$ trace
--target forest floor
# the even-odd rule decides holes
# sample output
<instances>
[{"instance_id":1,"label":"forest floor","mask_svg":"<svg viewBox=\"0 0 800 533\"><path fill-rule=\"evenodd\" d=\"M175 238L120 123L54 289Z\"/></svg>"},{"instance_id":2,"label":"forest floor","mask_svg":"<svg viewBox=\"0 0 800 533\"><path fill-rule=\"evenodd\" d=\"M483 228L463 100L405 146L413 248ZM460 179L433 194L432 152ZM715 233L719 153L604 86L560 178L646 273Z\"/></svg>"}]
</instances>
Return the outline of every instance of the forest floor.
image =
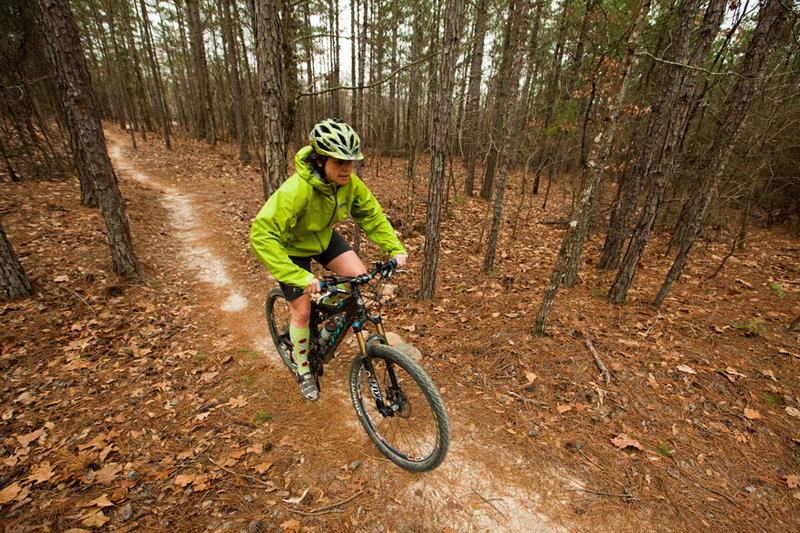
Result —
<instances>
[{"instance_id":1,"label":"forest floor","mask_svg":"<svg viewBox=\"0 0 800 533\"><path fill-rule=\"evenodd\" d=\"M147 283L126 283L113 275L100 213L79 205L77 181L1 183L0 208L5 229L37 291L30 299L0 302L0 369L3 373L0 457L0 523L5 531L398 531L784 531L800 529L800 346L798 333L786 330L800 310L800 239L785 229L752 227L746 250L735 254L717 277L710 277L730 245L725 242L700 242L684 275L658 312L649 306L669 266L663 234L657 236L641 264L626 306L611 305L604 297L614 277L593 267L603 241L600 233L589 238L577 287L558 292L545 338L531 337L531 326L563 233L562 226L542 223L565 218L570 196L555 184L545 211L538 196L525 206L513 240L511 236L522 176L511 175L506 207L508 221L493 271L482 273L483 251L476 249L486 204L478 199L453 198L443 221L436 299L416 300L423 246L427 166L419 165L414 220L404 243L411 254L410 272L385 315L388 325L421 350L423 365L442 392L452 423L452 447L442 467L423 475L396 468L373 447L354 415L345 384L354 346L345 344L327 370L319 403L305 402L274 351L262 317L264 297L273 282L249 250L249 226L264 201L257 167L238 163L227 145L212 151L200 142L175 138L172 152L153 140L131 151L128 138L110 127L109 148L126 202L136 252L145 269ZM404 231L406 161L370 158L363 174L396 229ZM612 377L606 384L585 344L589 338ZM374 246L366 245L360 254L365 261L380 259ZM339 228L349 238L353 226Z\"/></svg>"}]
</instances>

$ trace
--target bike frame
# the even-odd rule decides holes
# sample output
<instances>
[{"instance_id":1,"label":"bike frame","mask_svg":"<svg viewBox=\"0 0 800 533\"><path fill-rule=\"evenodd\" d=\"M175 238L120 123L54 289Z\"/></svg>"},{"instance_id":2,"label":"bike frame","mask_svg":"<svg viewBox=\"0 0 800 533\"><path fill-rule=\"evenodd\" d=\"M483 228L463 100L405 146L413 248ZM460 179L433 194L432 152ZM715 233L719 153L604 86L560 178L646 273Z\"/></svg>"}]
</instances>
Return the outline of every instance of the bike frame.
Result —
<instances>
[{"instance_id":1,"label":"bike frame","mask_svg":"<svg viewBox=\"0 0 800 533\"><path fill-rule=\"evenodd\" d=\"M319 387L318 377L322 375L324 365L330 361L344 338L343 333L350 327L355 334L364 363L372 394L379 412L384 416L394 416L395 409L385 404L378 384L367 346L373 342L386 343L385 335L381 315L377 313L368 316L360 290L353 286L349 292L335 287L340 280L334 280L325 283L331 293L349 296L335 304L322 303L321 299L317 302L311 301L310 331L312 336L310 340L314 347L311 354L311 367ZM332 340L324 350L320 350L317 340L319 328L330 318L343 313L345 317L332 335ZM368 322L374 324L377 334L364 339L364 328ZM394 389L401 390L393 367L389 366L390 380Z\"/></svg>"}]
</instances>

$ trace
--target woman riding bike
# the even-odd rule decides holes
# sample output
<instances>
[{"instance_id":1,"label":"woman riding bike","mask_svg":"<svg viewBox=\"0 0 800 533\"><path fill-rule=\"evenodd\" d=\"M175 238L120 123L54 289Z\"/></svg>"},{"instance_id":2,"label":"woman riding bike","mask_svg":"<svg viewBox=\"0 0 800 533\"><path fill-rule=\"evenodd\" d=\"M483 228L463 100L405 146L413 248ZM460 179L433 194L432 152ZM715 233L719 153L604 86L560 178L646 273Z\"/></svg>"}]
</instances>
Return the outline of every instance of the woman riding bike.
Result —
<instances>
[{"instance_id":1,"label":"woman riding bike","mask_svg":"<svg viewBox=\"0 0 800 533\"><path fill-rule=\"evenodd\" d=\"M368 237L397 262L398 267L405 266L407 254L374 196L359 178L352 173L355 161L363 159L359 137L351 127L339 119L329 119L315 125L310 134L310 145L301 149L295 156L296 173L286 180L267 201L253 222L250 239L253 252L277 280L291 309L290 332L293 353L297 363L297 377L302 397L314 402L320 397L308 365L310 296L321 292L320 282L311 272L311 258L339 276L354 277L367 273L365 265L338 232L333 229L333 225L351 215Z\"/></svg>"}]
</instances>

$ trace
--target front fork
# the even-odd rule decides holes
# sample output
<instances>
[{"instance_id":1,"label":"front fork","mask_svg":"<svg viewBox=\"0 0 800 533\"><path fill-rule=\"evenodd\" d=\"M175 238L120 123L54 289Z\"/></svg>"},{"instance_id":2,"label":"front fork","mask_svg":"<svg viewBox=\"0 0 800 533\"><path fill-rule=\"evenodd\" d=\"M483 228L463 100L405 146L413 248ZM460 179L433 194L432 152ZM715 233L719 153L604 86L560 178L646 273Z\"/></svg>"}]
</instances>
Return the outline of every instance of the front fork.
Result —
<instances>
[{"instance_id":1,"label":"front fork","mask_svg":"<svg viewBox=\"0 0 800 533\"><path fill-rule=\"evenodd\" d=\"M383 399L377 379L375 377L375 373L371 358L368 354L366 343L363 333L364 324L364 320L358 320L353 325L353 329L356 336L361 354L364 359L364 366L366 370L370 388L378 410L383 416L394 416L395 410L392 405L386 405ZM377 333L385 339L385 334L380 315L376 314L371 317L364 317L375 325ZM399 388L393 368L388 366L391 381L394 388Z\"/></svg>"}]
</instances>

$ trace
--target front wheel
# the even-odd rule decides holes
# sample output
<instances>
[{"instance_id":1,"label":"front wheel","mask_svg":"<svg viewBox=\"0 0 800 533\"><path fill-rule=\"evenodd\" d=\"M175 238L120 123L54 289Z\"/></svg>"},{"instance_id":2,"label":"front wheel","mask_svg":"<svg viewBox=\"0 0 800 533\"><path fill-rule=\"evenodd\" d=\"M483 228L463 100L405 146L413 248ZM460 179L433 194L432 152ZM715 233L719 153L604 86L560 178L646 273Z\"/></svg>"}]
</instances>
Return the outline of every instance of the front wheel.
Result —
<instances>
[{"instance_id":1,"label":"front wheel","mask_svg":"<svg viewBox=\"0 0 800 533\"><path fill-rule=\"evenodd\" d=\"M365 364L365 357L359 356L353 361L350 372L350 387L353 404L360 422L373 442L383 454L400 467L412 471L428 471L437 467L444 459L448 450L450 434L449 419L440 394L430 378L418 364L394 348L378 343L369 346L368 353L374 372L371 376Z\"/></svg>"},{"instance_id":2,"label":"front wheel","mask_svg":"<svg viewBox=\"0 0 800 533\"><path fill-rule=\"evenodd\" d=\"M268 293L265 312L269 330L277 351L282 361L292 372L296 373L297 367L292 351L292 344L289 331L291 317L289 305L280 287L275 287Z\"/></svg>"}]
</instances>

